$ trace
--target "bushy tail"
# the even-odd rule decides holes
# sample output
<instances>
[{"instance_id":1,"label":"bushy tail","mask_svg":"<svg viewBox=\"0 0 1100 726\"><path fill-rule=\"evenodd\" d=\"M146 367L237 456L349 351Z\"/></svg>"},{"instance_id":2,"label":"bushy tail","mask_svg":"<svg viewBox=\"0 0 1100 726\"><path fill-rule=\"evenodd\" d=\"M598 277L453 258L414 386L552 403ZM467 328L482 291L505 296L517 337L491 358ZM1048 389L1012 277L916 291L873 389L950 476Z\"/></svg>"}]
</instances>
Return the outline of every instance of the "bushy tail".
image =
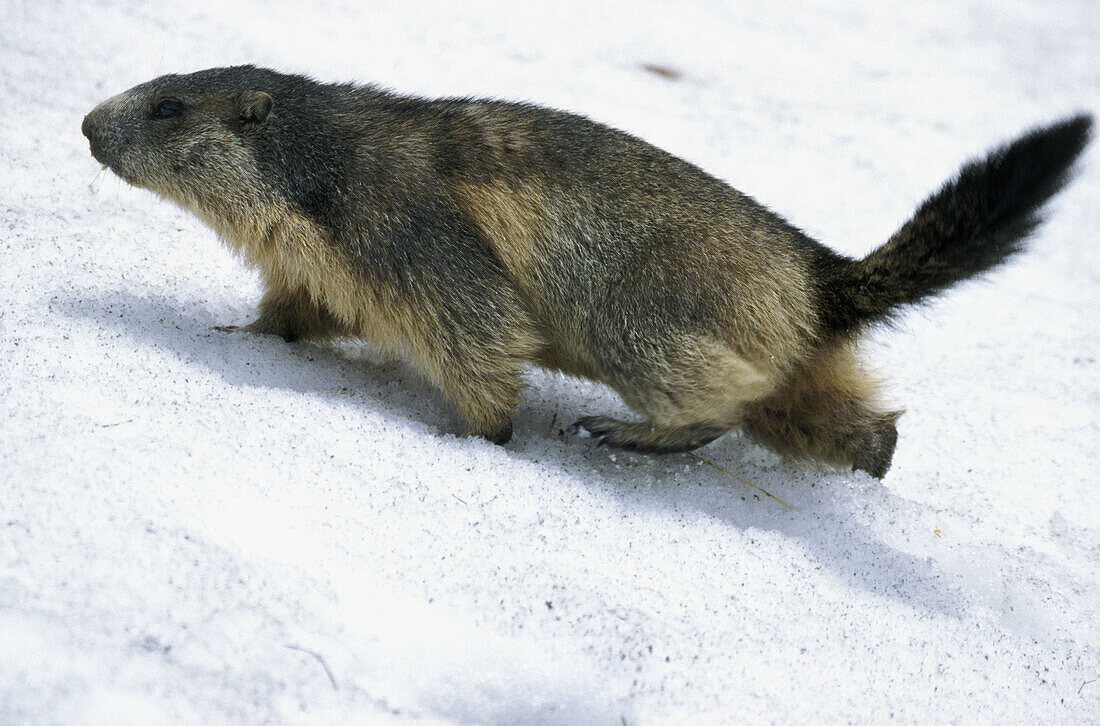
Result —
<instances>
[{"instance_id":1,"label":"bushy tail","mask_svg":"<svg viewBox=\"0 0 1100 726\"><path fill-rule=\"evenodd\" d=\"M894 308L937 294L953 284L993 268L1021 249L1025 239L1042 220L1041 212L1043 205L1069 181L1072 165L1089 141L1093 117L1084 113L1032 131L990 152L985 158L964 164L958 175L920 205L915 214L886 243L857 263L835 257L820 260L825 324L832 332L842 332L889 317Z\"/></svg>"}]
</instances>

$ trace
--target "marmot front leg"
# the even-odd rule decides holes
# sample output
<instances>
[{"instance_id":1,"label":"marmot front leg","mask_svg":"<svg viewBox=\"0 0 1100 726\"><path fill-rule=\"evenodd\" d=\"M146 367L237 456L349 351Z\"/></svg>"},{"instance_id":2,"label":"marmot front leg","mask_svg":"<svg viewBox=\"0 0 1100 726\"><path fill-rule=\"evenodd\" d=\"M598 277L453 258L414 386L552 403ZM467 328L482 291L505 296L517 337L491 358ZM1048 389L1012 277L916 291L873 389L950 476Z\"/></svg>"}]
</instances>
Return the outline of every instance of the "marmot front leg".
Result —
<instances>
[{"instance_id":1,"label":"marmot front leg","mask_svg":"<svg viewBox=\"0 0 1100 726\"><path fill-rule=\"evenodd\" d=\"M473 250L464 255L442 258L449 262L461 259L462 265L447 266L441 271L447 282L430 280L419 286L417 298L404 300L406 326L403 331L410 363L425 373L451 403L464 420L462 436L479 436L498 444L506 443L512 436L511 414L518 402L523 368L538 358L537 352L547 347L541 330L525 306L521 297L494 260Z\"/></svg>"},{"instance_id":2,"label":"marmot front leg","mask_svg":"<svg viewBox=\"0 0 1100 726\"><path fill-rule=\"evenodd\" d=\"M304 288L299 288L293 291L269 287L259 305L259 314L256 320L244 326L216 326L215 329L224 332L236 332L240 331L258 334L278 335L288 342L310 339L321 339L336 334L339 326L334 317L326 310L315 302Z\"/></svg>"},{"instance_id":3,"label":"marmot front leg","mask_svg":"<svg viewBox=\"0 0 1100 726\"><path fill-rule=\"evenodd\" d=\"M460 321L453 318L446 322L437 318L429 325L420 325L410 339L411 363L425 373L451 403L464 420L462 436L479 436L498 444L506 443L512 436L511 414L518 402L523 368L534 359L538 338L529 315L517 304L482 308L482 315L463 315ZM497 301L504 302L512 296L502 285Z\"/></svg>"},{"instance_id":4,"label":"marmot front leg","mask_svg":"<svg viewBox=\"0 0 1100 726\"><path fill-rule=\"evenodd\" d=\"M521 361L514 359L495 361L479 360L480 370L474 371L468 368L452 368L437 384L465 421L461 436L480 436L496 444L506 444L512 437L511 414L517 403L521 386L520 374L522 365Z\"/></svg>"}]
</instances>

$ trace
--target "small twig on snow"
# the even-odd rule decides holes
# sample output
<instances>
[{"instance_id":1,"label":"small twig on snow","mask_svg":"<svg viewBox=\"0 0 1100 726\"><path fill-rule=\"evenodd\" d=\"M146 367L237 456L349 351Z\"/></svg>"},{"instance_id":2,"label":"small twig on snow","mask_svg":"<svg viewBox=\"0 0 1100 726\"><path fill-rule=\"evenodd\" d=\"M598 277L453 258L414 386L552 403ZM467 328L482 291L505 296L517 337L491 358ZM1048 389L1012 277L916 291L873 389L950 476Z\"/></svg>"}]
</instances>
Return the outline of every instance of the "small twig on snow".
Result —
<instances>
[{"instance_id":1,"label":"small twig on snow","mask_svg":"<svg viewBox=\"0 0 1100 726\"><path fill-rule=\"evenodd\" d=\"M761 492L772 499L776 501L788 509L793 511L793 508L787 503L761 488L732 473L712 462L692 452L687 452L689 456L709 465L746 485Z\"/></svg>"},{"instance_id":2,"label":"small twig on snow","mask_svg":"<svg viewBox=\"0 0 1100 726\"><path fill-rule=\"evenodd\" d=\"M295 644L284 644L284 647L311 655L318 661L324 670L334 690L340 690L334 676L322 655L317 652Z\"/></svg>"}]
</instances>

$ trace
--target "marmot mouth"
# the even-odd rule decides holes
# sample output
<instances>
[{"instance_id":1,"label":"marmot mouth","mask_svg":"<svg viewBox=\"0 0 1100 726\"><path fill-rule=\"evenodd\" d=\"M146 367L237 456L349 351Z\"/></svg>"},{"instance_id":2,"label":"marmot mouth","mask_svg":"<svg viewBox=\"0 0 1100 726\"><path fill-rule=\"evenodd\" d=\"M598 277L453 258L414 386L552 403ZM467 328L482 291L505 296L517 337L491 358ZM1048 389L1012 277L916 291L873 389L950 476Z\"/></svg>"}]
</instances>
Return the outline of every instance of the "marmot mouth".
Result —
<instances>
[{"instance_id":1,"label":"marmot mouth","mask_svg":"<svg viewBox=\"0 0 1100 726\"><path fill-rule=\"evenodd\" d=\"M94 140L92 140L89 145L91 155L101 164L106 168L110 167L110 161L104 149L96 144Z\"/></svg>"},{"instance_id":2,"label":"marmot mouth","mask_svg":"<svg viewBox=\"0 0 1100 726\"><path fill-rule=\"evenodd\" d=\"M113 162L111 157L103 147L96 144L94 140L90 144L90 151L91 155L101 166L101 170L110 170L116 175L123 179L127 179L126 175L122 174Z\"/></svg>"},{"instance_id":3,"label":"marmot mouth","mask_svg":"<svg viewBox=\"0 0 1100 726\"><path fill-rule=\"evenodd\" d=\"M110 167L110 160L101 142L100 135L96 126L92 121L93 114L89 113L84 119L81 126L81 131L89 141L89 146L91 154L94 158L106 167Z\"/></svg>"}]
</instances>

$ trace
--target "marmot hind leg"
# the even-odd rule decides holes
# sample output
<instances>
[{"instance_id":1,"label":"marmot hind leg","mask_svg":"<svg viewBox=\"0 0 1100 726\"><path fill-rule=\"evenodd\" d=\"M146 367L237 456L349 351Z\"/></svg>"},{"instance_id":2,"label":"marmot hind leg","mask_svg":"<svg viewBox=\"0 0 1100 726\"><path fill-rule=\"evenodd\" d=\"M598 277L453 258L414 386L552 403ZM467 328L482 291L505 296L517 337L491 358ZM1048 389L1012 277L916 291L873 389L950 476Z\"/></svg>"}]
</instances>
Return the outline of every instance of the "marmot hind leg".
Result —
<instances>
[{"instance_id":1,"label":"marmot hind leg","mask_svg":"<svg viewBox=\"0 0 1100 726\"><path fill-rule=\"evenodd\" d=\"M572 434L587 434L597 439L599 444L642 453L664 454L688 452L705 445L727 432L730 428L706 424L700 424L677 427L667 426L663 427L650 420L639 422L626 422L603 416L588 416L578 420L569 428Z\"/></svg>"},{"instance_id":2,"label":"marmot hind leg","mask_svg":"<svg viewBox=\"0 0 1100 726\"><path fill-rule=\"evenodd\" d=\"M844 343L825 350L772 395L748 406L744 426L746 433L763 445L791 458L816 460L836 466L865 471L877 478L882 478L890 467L897 440L896 421L903 411L884 411L876 401L878 382L860 368L849 344Z\"/></svg>"},{"instance_id":3,"label":"marmot hind leg","mask_svg":"<svg viewBox=\"0 0 1100 726\"><path fill-rule=\"evenodd\" d=\"M681 453L691 451L707 444L740 425L743 419L746 405L771 393L775 389L777 374L770 367L757 365L738 354L722 341L705 337L678 339L665 355L646 361L632 360L622 370L645 372L639 377L611 377L608 381L629 406L647 418L639 422L627 422L601 416L586 416L573 424L569 431L575 434L587 433L598 440L598 444L646 453Z\"/></svg>"}]
</instances>

